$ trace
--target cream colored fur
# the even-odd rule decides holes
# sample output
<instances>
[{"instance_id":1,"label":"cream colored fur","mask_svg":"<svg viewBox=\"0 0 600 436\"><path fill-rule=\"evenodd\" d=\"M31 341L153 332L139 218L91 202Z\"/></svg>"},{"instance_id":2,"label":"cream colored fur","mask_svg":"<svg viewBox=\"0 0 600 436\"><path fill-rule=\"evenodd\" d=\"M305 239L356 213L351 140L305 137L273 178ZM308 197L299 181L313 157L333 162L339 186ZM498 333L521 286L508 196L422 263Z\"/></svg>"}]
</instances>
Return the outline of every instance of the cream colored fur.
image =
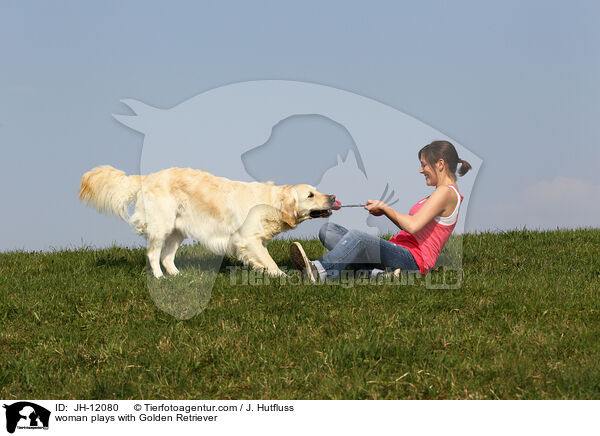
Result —
<instances>
[{"instance_id":1,"label":"cream colored fur","mask_svg":"<svg viewBox=\"0 0 600 436\"><path fill-rule=\"evenodd\" d=\"M270 275L284 275L269 254L265 246L276 234L294 227L299 223L310 218L309 211L328 209L333 205L335 196L319 193L314 187L305 184L276 186L272 183L244 182L232 181L201 170L174 168L164 170L144 176L134 175L130 176L110 166L100 166L82 175L79 198L99 211L109 214L113 213L128 223L148 240L148 256L154 277L162 277L161 262L168 274L178 274L174 262L175 254L182 241L188 237L196 240L212 252L236 257L245 264L266 270ZM133 215L129 215L128 210L131 205L135 205Z\"/></svg>"}]
</instances>

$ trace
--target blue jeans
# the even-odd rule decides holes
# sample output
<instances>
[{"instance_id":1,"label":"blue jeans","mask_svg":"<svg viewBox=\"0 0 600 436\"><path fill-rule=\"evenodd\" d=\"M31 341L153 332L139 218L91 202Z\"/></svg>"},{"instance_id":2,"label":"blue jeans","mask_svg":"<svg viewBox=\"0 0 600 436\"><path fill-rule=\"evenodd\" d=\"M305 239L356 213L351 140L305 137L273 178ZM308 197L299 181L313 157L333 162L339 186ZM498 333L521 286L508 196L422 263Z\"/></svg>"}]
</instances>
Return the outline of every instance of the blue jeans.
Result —
<instances>
[{"instance_id":1,"label":"blue jeans","mask_svg":"<svg viewBox=\"0 0 600 436\"><path fill-rule=\"evenodd\" d=\"M358 269L368 270L372 273L381 271L386 268L399 269L407 271L418 271L419 268L409 250L403 247L383 239L358 230L348 230L342 226L332 223L327 223L320 228L319 238L323 244L330 252L326 254L320 259L313 261L319 273L321 279L335 279L348 266Z\"/></svg>"}]
</instances>

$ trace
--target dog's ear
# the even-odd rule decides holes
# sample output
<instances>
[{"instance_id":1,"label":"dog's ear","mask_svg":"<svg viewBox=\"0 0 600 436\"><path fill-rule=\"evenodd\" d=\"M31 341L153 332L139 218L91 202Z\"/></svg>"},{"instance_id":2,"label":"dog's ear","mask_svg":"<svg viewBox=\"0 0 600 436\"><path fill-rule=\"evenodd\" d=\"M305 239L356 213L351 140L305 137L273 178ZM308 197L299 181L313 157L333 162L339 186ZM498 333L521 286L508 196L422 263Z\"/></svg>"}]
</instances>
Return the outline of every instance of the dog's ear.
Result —
<instances>
[{"instance_id":1,"label":"dog's ear","mask_svg":"<svg viewBox=\"0 0 600 436\"><path fill-rule=\"evenodd\" d=\"M298 224L297 201L297 195L294 188L292 186L286 185L283 190L281 200L280 212L280 216L281 220L293 228Z\"/></svg>"}]
</instances>

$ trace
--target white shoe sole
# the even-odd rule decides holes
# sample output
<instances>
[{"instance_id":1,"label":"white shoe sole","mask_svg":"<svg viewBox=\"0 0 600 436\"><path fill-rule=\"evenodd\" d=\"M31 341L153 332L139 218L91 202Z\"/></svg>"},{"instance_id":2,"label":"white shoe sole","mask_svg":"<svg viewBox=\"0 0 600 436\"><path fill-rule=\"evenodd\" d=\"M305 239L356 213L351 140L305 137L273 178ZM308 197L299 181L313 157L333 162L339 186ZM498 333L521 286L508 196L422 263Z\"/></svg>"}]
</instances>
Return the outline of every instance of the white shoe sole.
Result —
<instances>
[{"instance_id":1,"label":"white shoe sole","mask_svg":"<svg viewBox=\"0 0 600 436\"><path fill-rule=\"evenodd\" d=\"M293 264L305 274L308 279L312 282L316 282L316 278L313 272L313 268L311 263L307 257L301 245L297 242L293 242L290 247L290 258Z\"/></svg>"}]
</instances>

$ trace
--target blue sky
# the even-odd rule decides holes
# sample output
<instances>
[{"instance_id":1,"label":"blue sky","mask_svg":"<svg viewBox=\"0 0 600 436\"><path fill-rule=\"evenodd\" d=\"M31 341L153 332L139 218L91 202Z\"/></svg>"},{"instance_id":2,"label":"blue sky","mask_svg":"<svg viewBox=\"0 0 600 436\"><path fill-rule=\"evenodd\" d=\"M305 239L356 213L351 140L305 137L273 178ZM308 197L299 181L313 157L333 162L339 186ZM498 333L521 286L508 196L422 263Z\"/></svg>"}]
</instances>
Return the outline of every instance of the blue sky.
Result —
<instances>
[{"instance_id":1,"label":"blue sky","mask_svg":"<svg viewBox=\"0 0 600 436\"><path fill-rule=\"evenodd\" d=\"M111 115L131 113L119 100L130 97L159 108L170 108L205 91L234 82L265 79L296 80L332 86L374 99L404 112L452 138L482 158L483 164L471 196L464 229L474 231L517 228L598 227L600 186L594 169L600 158L596 128L600 113L599 2L520 1L490 2L265 2L61 2L3 1L0 7L0 142L2 149L0 176L5 213L0 217L0 250L61 248L71 246L143 243L125 224L80 205L76 197L80 175L96 165L109 164L129 172L138 172L143 136L118 123ZM399 210L411 208L409 195ZM414 144L415 152L424 144Z\"/></svg>"}]
</instances>

